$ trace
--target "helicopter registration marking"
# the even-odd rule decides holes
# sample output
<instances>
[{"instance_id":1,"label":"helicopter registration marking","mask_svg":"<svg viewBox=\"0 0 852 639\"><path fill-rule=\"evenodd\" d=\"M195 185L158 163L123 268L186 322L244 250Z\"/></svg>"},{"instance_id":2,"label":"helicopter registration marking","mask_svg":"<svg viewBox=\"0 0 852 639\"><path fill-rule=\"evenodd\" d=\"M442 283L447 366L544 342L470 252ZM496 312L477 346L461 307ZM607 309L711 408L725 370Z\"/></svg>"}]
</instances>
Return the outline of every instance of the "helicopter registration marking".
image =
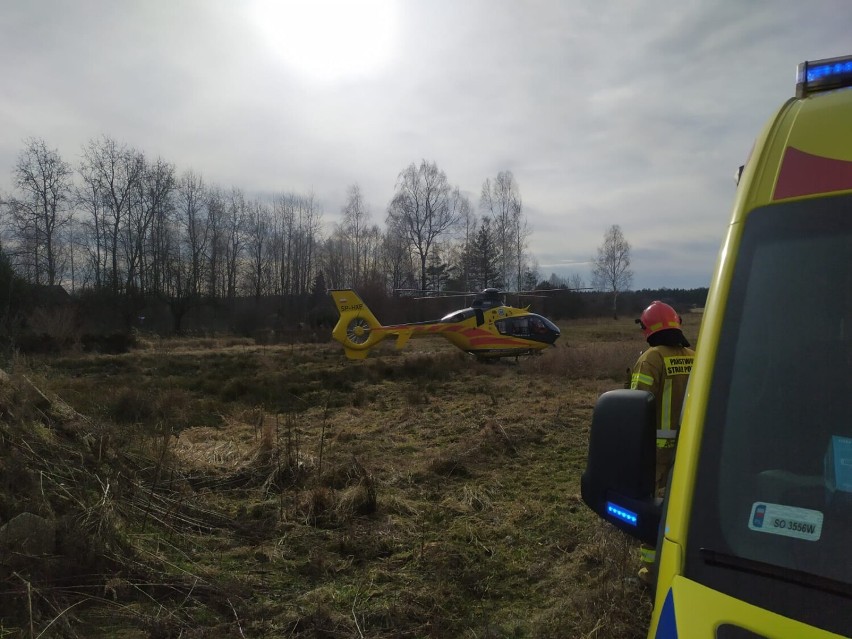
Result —
<instances>
[{"instance_id":1,"label":"helicopter registration marking","mask_svg":"<svg viewBox=\"0 0 852 639\"><path fill-rule=\"evenodd\" d=\"M364 306L363 302L362 304L345 305L341 305L340 308L341 311L352 311L361 310Z\"/></svg>"}]
</instances>

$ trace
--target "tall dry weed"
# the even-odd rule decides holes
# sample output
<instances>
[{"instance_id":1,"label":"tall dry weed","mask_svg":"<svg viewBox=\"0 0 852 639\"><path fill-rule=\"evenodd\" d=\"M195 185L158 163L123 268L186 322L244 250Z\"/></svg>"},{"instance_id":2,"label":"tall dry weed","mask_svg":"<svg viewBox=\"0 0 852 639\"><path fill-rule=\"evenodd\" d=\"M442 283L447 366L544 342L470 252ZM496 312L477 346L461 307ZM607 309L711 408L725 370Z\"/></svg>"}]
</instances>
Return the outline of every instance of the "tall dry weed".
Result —
<instances>
[{"instance_id":1,"label":"tall dry weed","mask_svg":"<svg viewBox=\"0 0 852 639\"><path fill-rule=\"evenodd\" d=\"M575 379L612 379L616 381L627 381L629 376L627 371L635 362L642 351L634 342L621 341L623 342L588 342L549 350L531 364L540 372Z\"/></svg>"},{"instance_id":2,"label":"tall dry weed","mask_svg":"<svg viewBox=\"0 0 852 639\"><path fill-rule=\"evenodd\" d=\"M79 342L81 332L76 309L69 307L57 307L49 309L36 308L27 319L28 326L33 333L48 335L61 343L75 344Z\"/></svg>"}]
</instances>

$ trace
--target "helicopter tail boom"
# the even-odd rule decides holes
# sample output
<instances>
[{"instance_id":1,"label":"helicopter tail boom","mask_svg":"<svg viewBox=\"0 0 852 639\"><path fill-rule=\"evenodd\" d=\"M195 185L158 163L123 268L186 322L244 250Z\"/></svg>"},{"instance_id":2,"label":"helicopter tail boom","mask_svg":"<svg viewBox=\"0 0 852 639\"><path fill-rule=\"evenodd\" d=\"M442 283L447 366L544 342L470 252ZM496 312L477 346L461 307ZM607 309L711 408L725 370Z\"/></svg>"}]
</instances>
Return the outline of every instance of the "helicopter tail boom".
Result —
<instances>
[{"instance_id":1,"label":"helicopter tail boom","mask_svg":"<svg viewBox=\"0 0 852 639\"><path fill-rule=\"evenodd\" d=\"M364 359L371 348L391 333L377 329L383 329L381 324L357 294L352 289L337 289L329 291L340 315L339 319L332 332L332 337L343 345L347 359Z\"/></svg>"}]
</instances>

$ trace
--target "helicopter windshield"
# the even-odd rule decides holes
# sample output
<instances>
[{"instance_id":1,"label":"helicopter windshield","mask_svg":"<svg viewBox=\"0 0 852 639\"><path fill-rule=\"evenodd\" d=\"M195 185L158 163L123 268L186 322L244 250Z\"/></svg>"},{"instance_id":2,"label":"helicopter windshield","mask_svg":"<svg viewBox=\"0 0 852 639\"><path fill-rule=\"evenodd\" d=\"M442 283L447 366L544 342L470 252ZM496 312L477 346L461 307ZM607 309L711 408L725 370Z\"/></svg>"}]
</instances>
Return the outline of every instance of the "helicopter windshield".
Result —
<instances>
[{"instance_id":1,"label":"helicopter windshield","mask_svg":"<svg viewBox=\"0 0 852 639\"><path fill-rule=\"evenodd\" d=\"M494 323L500 334L520 337L553 343L559 337L560 333L559 329L553 323L541 316L533 314L505 318Z\"/></svg>"}]
</instances>

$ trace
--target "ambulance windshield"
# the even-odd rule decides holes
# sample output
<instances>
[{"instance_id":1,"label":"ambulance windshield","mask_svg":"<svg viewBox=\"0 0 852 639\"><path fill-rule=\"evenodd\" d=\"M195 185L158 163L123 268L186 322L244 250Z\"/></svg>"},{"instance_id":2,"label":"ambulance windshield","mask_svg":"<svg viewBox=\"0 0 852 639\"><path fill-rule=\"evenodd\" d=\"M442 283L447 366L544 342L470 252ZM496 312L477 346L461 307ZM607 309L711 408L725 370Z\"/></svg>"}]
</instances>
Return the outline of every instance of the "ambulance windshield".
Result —
<instances>
[{"instance_id":1,"label":"ambulance windshield","mask_svg":"<svg viewBox=\"0 0 852 639\"><path fill-rule=\"evenodd\" d=\"M852 196L837 196L771 205L752 212L746 221L714 369L690 526L685 575L739 598L845 635L852 626L852 543L848 543L852 532Z\"/></svg>"}]
</instances>

